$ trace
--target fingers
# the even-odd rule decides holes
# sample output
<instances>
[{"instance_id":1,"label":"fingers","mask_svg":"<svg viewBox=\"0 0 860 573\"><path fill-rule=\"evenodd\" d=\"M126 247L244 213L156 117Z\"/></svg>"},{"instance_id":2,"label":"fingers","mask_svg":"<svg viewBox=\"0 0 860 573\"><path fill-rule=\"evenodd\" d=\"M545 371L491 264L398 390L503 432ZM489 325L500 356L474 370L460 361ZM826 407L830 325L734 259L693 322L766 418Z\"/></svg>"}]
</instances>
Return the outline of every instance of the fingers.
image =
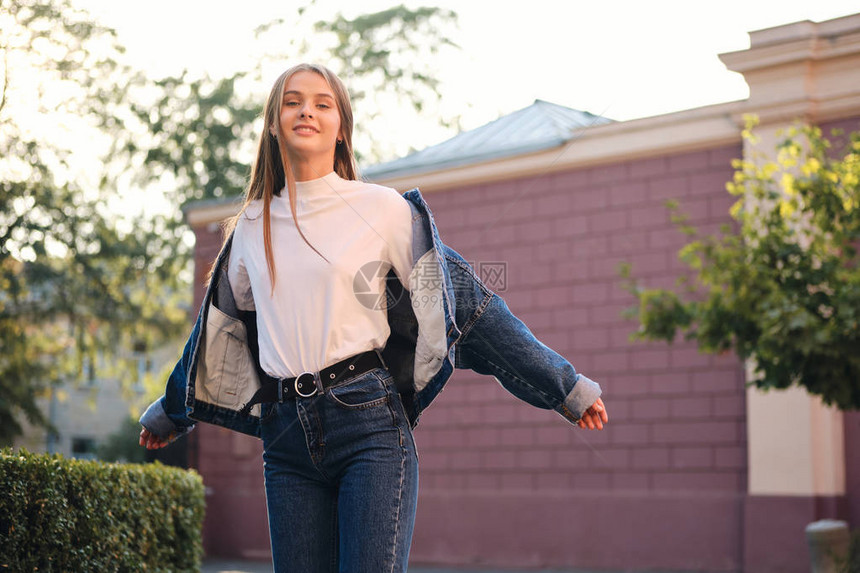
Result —
<instances>
[{"instance_id":1,"label":"fingers","mask_svg":"<svg viewBox=\"0 0 860 573\"><path fill-rule=\"evenodd\" d=\"M146 428L142 428L140 435L139 444L147 449L159 449L166 446L170 443L167 439L161 438L151 433Z\"/></svg>"},{"instance_id":2,"label":"fingers","mask_svg":"<svg viewBox=\"0 0 860 573\"><path fill-rule=\"evenodd\" d=\"M608 422L608 414L605 407L604 402L603 404L602 399L598 398L595 404L595 408L596 407L601 420L605 423Z\"/></svg>"},{"instance_id":3,"label":"fingers","mask_svg":"<svg viewBox=\"0 0 860 573\"><path fill-rule=\"evenodd\" d=\"M169 443L165 439L152 435L149 442L147 447L150 449L159 449L164 447Z\"/></svg>"},{"instance_id":4,"label":"fingers","mask_svg":"<svg viewBox=\"0 0 860 573\"><path fill-rule=\"evenodd\" d=\"M584 412L581 418L577 423L580 428L587 429L594 429L603 430L603 424L608 422L608 415L604 404L600 398L598 398L595 403Z\"/></svg>"},{"instance_id":5,"label":"fingers","mask_svg":"<svg viewBox=\"0 0 860 573\"><path fill-rule=\"evenodd\" d=\"M602 429L602 425L598 417L593 415L590 411L585 411L581 417L581 418L577 424L580 428L586 429Z\"/></svg>"}]
</instances>

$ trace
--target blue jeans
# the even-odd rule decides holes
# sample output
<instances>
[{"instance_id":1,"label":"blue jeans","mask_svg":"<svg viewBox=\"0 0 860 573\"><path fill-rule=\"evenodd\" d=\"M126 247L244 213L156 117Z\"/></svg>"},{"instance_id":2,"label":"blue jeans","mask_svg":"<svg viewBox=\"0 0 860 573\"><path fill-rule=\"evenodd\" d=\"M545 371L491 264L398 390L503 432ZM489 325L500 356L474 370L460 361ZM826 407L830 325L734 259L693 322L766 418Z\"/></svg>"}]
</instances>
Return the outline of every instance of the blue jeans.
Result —
<instances>
[{"instance_id":1,"label":"blue jeans","mask_svg":"<svg viewBox=\"0 0 860 573\"><path fill-rule=\"evenodd\" d=\"M313 397L263 404L262 436L264 448L264 472L271 543L275 572L318 573L342 572L359 573L405 572L412 538L418 491L418 459L412 432L391 374L383 367L340 382Z\"/></svg>"}]
</instances>

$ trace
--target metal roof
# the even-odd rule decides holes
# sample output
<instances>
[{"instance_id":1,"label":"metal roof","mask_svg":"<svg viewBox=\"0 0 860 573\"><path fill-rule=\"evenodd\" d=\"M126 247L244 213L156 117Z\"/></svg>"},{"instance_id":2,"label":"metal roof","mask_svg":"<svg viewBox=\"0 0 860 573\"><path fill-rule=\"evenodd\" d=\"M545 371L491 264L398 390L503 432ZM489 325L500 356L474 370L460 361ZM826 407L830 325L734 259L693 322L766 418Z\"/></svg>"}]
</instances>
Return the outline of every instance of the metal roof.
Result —
<instances>
[{"instance_id":1,"label":"metal roof","mask_svg":"<svg viewBox=\"0 0 860 573\"><path fill-rule=\"evenodd\" d=\"M573 138L577 132L592 126L612 122L607 118L537 99L532 105L506 115L475 129L463 132L443 142L391 161L371 166L362 171L365 176L376 179L435 170L440 168L464 165L537 151L561 145Z\"/></svg>"}]
</instances>

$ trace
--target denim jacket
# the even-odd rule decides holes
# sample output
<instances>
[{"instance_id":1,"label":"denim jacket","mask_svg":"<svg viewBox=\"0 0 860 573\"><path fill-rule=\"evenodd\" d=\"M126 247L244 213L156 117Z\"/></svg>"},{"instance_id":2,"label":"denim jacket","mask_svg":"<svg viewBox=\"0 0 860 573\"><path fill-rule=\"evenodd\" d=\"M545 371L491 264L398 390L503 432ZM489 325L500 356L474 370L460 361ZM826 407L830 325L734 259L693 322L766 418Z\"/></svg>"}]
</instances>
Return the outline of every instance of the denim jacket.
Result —
<instances>
[{"instance_id":1,"label":"denim jacket","mask_svg":"<svg viewBox=\"0 0 860 573\"><path fill-rule=\"evenodd\" d=\"M602 393L597 383L576 372L569 362L539 341L521 320L512 314L505 302L485 285L461 255L441 242L432 214L417 188L403 194L413 213L413 267L405 289L391 270L386 283L387 317L391 332L381 355L394 378L413 428L421 413L441 391L456 367L492 376L509 392L533 406L554 410L574 424ZM218 256L198 316L179 360L168 379L164 395L149 406L140 419L141 424L156 436L173 438L192 429L196 421L208 422L257 437L261 434L260 405L255 405L247 415L239 412L260 386L256 312L237 310L226 272L233 236L229 236Z\"/></svg>"}]
</instances>

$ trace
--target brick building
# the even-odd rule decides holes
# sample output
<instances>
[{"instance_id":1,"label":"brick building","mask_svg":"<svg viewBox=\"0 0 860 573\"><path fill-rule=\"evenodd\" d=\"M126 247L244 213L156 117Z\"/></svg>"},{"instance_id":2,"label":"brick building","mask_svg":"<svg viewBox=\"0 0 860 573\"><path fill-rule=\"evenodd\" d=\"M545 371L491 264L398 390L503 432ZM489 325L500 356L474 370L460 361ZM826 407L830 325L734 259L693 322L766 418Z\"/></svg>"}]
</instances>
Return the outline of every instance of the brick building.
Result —
<instances>
[{"instance_id":1,"label":"brick building","mask_svg":"<svg viewBox=\"0 0 860 573\"><path fill-rule=\"evenodd\" d=\"M569 359L576 368L601 383L611 420L604 432L578 431L554 414L520 403L489 378L459 370L416 428L422 483L411 561L432 564L611 569L669 569L760 572L809 570L804 525L821 518L838 517L860 525L860 413L840 413L799 390L763 393L745 387L745 365L734 355L705 355L688 343L631 343L627 337L636 326L619 315L635 301L621 287L616 265L626 260L645 285L670 287L683 267L675 255L685 239L670 222L664 201L676 198L695 226L708 233L728 221L730 160L751 155L740 137L744 113L760 116L761 150L772 149L776 130L799 118L830 128L860 129L860 14L819 23L803 22L752 32L750 49L721 55L728 68L744 74L752 95L744 100L618 123L542 102L422 152L366 171L371 179L403 191L419 185L436 218L442 239L474 263L506 264L505 283L496 287L512 309L545 343ZM265 559L269 556L260 442L216 427L204 426L194 433L196 465L209 489L206 528L207 553ZM200 205L186 214L196 233L196 282L199 286L222 241L218 222L236 210L236 202Z\"/></svg>"}]
</instances>

